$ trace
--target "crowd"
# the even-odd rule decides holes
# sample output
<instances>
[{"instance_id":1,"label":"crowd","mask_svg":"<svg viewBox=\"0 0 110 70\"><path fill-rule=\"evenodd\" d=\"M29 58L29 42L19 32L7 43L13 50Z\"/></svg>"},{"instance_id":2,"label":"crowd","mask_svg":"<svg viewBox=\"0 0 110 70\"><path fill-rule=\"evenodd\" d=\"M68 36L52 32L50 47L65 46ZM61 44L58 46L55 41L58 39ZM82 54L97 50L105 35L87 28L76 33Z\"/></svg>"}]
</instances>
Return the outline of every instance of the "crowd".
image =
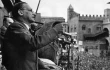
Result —
<instances>
[{"instance_id":1,"label":"crowd","mask_svg":"<svg viewBox=\"0 0 110 70\"><path fill-rule=\"evenodd\" d=\"M80 70L110 70L110 57L98 57L92 54L86 53L79 53L78 56L79 57L77 60L77 57L75 61L74 59L75 63L75 69ZM77 67L78 64L78 69Z\"/></svg>"}]
</instances>

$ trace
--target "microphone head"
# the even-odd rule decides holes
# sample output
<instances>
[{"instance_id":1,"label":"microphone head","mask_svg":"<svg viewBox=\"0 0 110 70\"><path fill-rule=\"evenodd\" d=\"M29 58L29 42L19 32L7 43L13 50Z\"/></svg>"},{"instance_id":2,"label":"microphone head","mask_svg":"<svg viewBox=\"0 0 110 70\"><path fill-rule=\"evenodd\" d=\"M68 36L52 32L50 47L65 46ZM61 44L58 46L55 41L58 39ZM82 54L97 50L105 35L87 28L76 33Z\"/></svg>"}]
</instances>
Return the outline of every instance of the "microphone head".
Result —
<instances>
[{"instance_id":1,"label":"microphone head","mask_svg":"<svg viewBox=\"0 0 110 70\"><path fill-rule=\"evenodd\" d=\"M73 36L69 34L70 33L62 32L61 34L68 37L69 37Z\"/></svg>"},{"instance_id":2,"label":"microphone head","mask_svg":"<svg viewBox=\"0 0 110 70\"><path fill-rule=\"evenodd\" d=\"M36 23L32 23L31 25L31 29L33 30L39 25Z\"/></svg>"}]
</instances>

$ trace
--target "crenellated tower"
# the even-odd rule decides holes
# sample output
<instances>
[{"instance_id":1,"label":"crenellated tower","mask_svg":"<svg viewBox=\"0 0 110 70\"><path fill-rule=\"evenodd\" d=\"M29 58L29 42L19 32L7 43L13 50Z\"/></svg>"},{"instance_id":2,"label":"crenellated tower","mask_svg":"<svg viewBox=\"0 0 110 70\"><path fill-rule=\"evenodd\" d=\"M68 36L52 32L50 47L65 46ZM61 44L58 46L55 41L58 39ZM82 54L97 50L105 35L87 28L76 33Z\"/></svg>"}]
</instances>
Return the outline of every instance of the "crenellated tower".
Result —
<instances>
[{"instance_id":1,"label":"crenellated tower","mask_svg":"<svg viewBox=\"0 0 110 70\"><path fill-rule=\"evenodd\" d=\"M72 19L74 17L78 15L79 14L75 12L71 4L70 5L67 10L67 19L68 21Z\"/></svg>"},{"instance_id":2,"label":"crenellated tower","mask_svg":"<svg viewBox=\"0 0 110 70\"><path fill-rule=\"evenodd\" d=\"M92 20L95 21L100 21L101 20L102 21L105 17L105 15L79 15L79 20L89 20L87 21L91 20L92 22Z\"/></svg>"},{"instance_id":3,"label":"crenellated tower","mask_svg":"<svg viewBox=\"0 0 110 70\"><path fill-rule=\"evenodd\" d=\"M104 10L104 15L107 17L105 18L109 18L110 20L110 9L108 8Z\"/></svg>"}]
</instances>

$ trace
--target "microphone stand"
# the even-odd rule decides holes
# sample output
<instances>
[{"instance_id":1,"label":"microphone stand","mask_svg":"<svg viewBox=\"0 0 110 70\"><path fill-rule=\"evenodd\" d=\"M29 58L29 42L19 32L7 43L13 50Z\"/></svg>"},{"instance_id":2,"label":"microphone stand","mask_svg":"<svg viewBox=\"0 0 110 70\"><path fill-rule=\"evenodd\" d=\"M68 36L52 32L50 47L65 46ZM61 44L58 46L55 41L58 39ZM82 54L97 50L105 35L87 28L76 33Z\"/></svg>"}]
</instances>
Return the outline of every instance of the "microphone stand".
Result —
<instances>
[{"instance_id":1,"label":"microphone stand","mask_svg":"<svg viewBox=\"0 0 110 70\"><path fill-rule=\"evenodd\" d=\"M70 68L70 48L71 48L69 43L68 47L69 45L68 50L68 58L67 69L65 70L69 70Z\"/></svg>"}]
</instances>

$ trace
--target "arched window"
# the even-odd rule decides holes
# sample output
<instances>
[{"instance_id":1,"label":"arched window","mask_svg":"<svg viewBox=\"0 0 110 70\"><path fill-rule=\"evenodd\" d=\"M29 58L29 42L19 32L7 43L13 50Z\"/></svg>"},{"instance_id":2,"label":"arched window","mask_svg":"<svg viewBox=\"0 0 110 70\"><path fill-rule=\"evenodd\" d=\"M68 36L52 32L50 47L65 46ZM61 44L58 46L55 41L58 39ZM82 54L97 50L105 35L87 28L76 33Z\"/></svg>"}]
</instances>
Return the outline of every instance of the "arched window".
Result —
<instances>
[{"instance_id":1,"label":"arched window","mask_svg":"<svg viewBox=\"0 0 110 70\"><path fill-rule=\"evenodd\" d=\"M82 30L85 30L86 29L86 25L82 25Z\"/></svg>"}]
</instances>

